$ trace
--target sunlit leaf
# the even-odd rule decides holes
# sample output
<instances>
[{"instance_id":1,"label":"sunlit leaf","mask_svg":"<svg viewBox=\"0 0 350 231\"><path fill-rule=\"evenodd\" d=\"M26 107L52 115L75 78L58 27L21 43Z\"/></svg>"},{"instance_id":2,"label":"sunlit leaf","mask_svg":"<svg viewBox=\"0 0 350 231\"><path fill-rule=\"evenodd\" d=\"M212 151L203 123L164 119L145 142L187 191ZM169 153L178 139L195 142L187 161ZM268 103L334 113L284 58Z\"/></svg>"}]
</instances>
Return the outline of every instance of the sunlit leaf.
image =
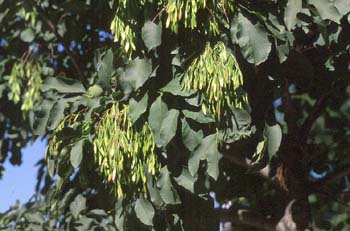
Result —
<instances>
[{"instance_id":1,"label":"sunlit leaf","mask_svg":"<svg viewBox=\"0 0 350 231\"><path fill-rule=\"evenodd\" d=\"M83 85L78 81L66 78L60 77L50 77L46 79L46 81L42 84L41 89L42 91L55 90L60 93L83 93L86 91Z\"/></svg>"},{"instance_id":2,"label":"sunlit leaf","mask_svg":"<svg viewBox=\"0 0 350 231\"><path fill-rule=\"evenodd\" d=\"M70 161L73 167L76 168L79 166L83 158L83 147L84 141L82 140L74 144L71 150L70 157Z\"/></svg>"},{"instance_id":3,"label":"sunlit leaf","mask_svg":"<svg viewBox=\"0 0 350 231\"><path fill-rule=\"evenodd\" d=\"M70 212L71 212L75 219L77 219L80 213L85 209L86 209L86 198L80 194L76 196L73 202L71 202L70 207Z\"/></svg>"},{"instance_id":4,"label":"sunlit leaf","mask_svg":"<svg viewBox=\"0 0 350 231\"><path fill-rule=\"evenodd\" d=\"M144 59L136 58L128 64L125 70L120 77L120 82L125 94L127 94L131 92L140 88L150 77L152 73L152 66L149 60Z\"/></svg>"},{"instance_id":5,"label":"sunlit leaf","mask_svg":"<svg viewBox=\"0 0 350 231\"><path fill-rule=\"evenodd\" d=\"M164 166L161 170L159 180L157 181L157 185L160 189L160 194L165 203L170 204L177 204L181 203L180 200L179 196L176 190L173 188L170 177L170 173L168 170L167 166Z\"/></svg>"},{"instance_id":6,"label":"sunlit leaf","mask_svg":"<svg viewBox=\"0 0 350 231\"><path fill-rule=\"evenodd\" d=\"M142 38L148 50L150 50L160 45L161 43L162 25L160 22L158 25L151 21L146 21L143 27L142 28Z\"/></svg>"},{"instance_id":7,"label":"sunlit leaf","mask_svg":"<svg viewBox=\"0 0 350 231\"><path fill-rule=\"evenodd\" d=\"M248 62L258 65L264 62L268 57L271 50L271 44L268 38L268 34L261 24L258 21L254 24L246 17L241 13L238 13L237 18L233 19L233 24L231 27L231 33L233 34L233 38L237 38L238 39L231 42L238 44L244 57Z\"/></svg>"},{"instance_id":8,"label":"sunlit leaf","mask_svg":"<svg viewBox=\"0 0 350 231\"><path fill-rule=\"evenodd\" d=\"M130 99L129 104L130 117L133 123L135 123L138 118L145 112L146 112L147 108L148 98L148 94L145 94L140 101L137 101L133 98Z\"/></svg>"},{"instance_id":9,"label":"sunlit leaf","mask_svg":"<svg viewBox=\"0 0 350 231\"><path fill-rule=\"evenodd\" d=\"M140 220L143 223L150 226L153 225L153 219L155 212L153 207L152 204L143 198L138 198L135 204L135 211L136 215Z\"/></svg>"},{"instance_id":10,"label":"sunlit leaf","mask_svg":"<svg viewBox=\"0 0 350 231\"><path fill-rule=\"evenodd\" d=\"M29 28L25 29L25 30L21 32L20 37L24 42L28 42L29 43L33 41L35 37L35 33L34 32L31 28Z\"/></svg>"}]
</instances>

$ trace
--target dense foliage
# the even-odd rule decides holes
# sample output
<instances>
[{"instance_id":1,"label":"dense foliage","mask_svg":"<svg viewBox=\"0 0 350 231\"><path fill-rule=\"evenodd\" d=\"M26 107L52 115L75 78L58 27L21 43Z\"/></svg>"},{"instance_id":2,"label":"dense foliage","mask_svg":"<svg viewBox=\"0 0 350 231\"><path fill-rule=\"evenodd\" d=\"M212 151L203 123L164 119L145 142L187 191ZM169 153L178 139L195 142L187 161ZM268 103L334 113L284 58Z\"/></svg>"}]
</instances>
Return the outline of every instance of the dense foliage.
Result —
<instances>
[{"instance_id":1,"label":"dense foliage","mask_svg":"<svg viewBox=\"0 0 350 231\"><path fill-rule=\"evenodd\" d=\"M350 0L265 0L257 1L235 0L159 0L76 0L0 0L0 176L7 173L2 164L8 160L14 165L21 165L21 149L35 139L45 139L48 143L45 155L39 163L38 180L35 197L22 207L15 205L0 216L0 230L218 230L220 222L230 222L234 230L349 230L350 170L349 148L350 142Z\"/></svg>"}]
</instances>

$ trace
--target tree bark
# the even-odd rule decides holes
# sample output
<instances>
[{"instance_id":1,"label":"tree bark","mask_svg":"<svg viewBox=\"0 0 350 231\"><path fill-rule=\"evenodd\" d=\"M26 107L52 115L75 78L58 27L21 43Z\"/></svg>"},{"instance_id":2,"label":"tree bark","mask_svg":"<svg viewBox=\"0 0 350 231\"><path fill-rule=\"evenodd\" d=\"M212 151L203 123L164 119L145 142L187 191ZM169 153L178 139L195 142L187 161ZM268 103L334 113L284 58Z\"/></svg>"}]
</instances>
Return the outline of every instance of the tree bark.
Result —
<instances>
[{"instance_id":1,"label":"tree bark","mask_svg":"<svg viewBox=\"0 0 350 231\"><path fill-rule=\"evenodd\" d=\"M285 212L275 228L280 231L294 231L298 230L308 231L312 230L311 224L312 218L310 205L308 201L309 188L308 183L308 173L303 162L305 153L303 147L306 143L302 137L302 132L297 125L297 115L288 90L289 84L286 79L282 98L285 116L285 120L288 128L288 134L283 139L279 151L280 162L277 171L276 175L283 191Z\"/></svg>"},{"instance_id":2,"label":"tree bark","mask_svg":"<svg viewBox=\"0 0 350 231\"><path fill-rule=\"evenodd\" d=\"M276 226L276 230L281 231L294 231L298 230L308 231L312 230L311 225L312 218L310 206L308 200L309 189L307 179L307 173L303 165L302 160L303 155L299 152L300 147L288 138L287 139L281 148L281 157L282 159L277 171L277 176L283 191L283 195L285 210L283 216Z\"/></svg>"}]
</instances>

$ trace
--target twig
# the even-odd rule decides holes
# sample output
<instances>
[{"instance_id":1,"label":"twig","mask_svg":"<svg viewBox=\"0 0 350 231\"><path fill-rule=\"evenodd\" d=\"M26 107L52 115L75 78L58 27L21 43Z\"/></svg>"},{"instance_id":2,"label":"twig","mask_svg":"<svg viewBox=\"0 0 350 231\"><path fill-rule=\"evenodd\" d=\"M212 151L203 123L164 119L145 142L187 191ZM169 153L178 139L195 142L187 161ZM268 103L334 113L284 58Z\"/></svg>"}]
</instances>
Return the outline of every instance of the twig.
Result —
<instances>
[{"instance_id":1,"label":"twig","mask_svg":"<svg viewBox=\"0 0 350 231\"><path fill-rule=\"evenodd\" d=\"M275 229L274 224L266 218L265 218L258 214L250 212L251 211L245 210L241 210L235 211L231 209L227 210L220 209L216 209L216 212L220 220L220 221L224 222L226 221L230 221L234 223L244 225L244 226L257 228L260 230L270 231L274 231Z\"/></svg>"},{"instance_id":2,"label":"twig","mask_svg":"<svg viewBox=\"0 0 350 231\"><path fill-rule=\"evenodd\" d=\"M311 130L312 126L317 119L322 113L326 107L327 105L328 99L330 98L330 94L329 92L326 94L321 96L317 101L314 106L313 110L308 117L302 126L301 131L301 140L305 142Z\"/></svg>"},{"instance_id":3,"label":"twig","mask_svg":"<svg viewBox=\"0 0 350 231\"><path fill-rule=\"evenodd\" d=\"M292 100L289 91L289 83L287 79L286 78L284 84L283 88L282 99L283 107L285 115L285 120L287 124L288 128L288 133L294 135L296 135L298 130L297 123L296 115L296 111L292 102Z\"/></svg>"},{"instance_id":4,"label":"twig","mask_svg":"<svg viewBox=\"0 0 350 231\"><path fill-rule=\"evenodd\" d=\"M223 152L223 158L227 159L228 160L232 163L245 169L249 170L251 167L250 165L243 160L242 160L234 155L231 155ZM269 175L268 171L266 171L266 168L270 167L268 166L267 166L264 168L257 172L256 173L263 178L271 182L275 182L274 181Z\"/></svg>"},{"instance_id":5,"label":"twig","mask_svg":"<svg viewBox=\"0 0 350 231\"><path fill-rule=\"evenodd\" d=\"M67 54L70 58L74 67L78 74L80 80L82 81L84 80L84 76L73 54L69 49L69 47L62 37L58 32L58 30L54 23L50 19L43 10L43 9L34 2L31 0L30 2L31 4L38 12L42 17L49 28L55 35L57 39L63 46Z\"/></svg>"},{"instance_id":6,"label":"twig","mask_svg":"<svg viewBox=\"0 0 350 231\"><path fill-rule=\"evenodd\" d=\"M311 185L311 188L310 193L316 192L322 187L331 183L335 182L344 177L350 174L350 166L348 165L346 166L344 166L338 170L329 175L322 179L315 182Z\"/></svg>"},{"instance_id":7,"label":"twig","mask_svg":"<svg viewBox=\"0 0 350 231\"><path fill-rule=\"evenodd\" d=\"M338 203L344 207L347 207L345 208L350 209L350 205L349 205L345 202L339 199L336 199L338 198L334 195L335 194L328 191L323 191L321 192L316 192L321 195L326 196L332 200ZM344 193L340 193L338 194L342 194Z\"/></svg>"},{"instance_id":8,"label":"twig","mask_svg":"<svg viewBox=\"0 0 350 231\"><path fill-rule=\"evenodd\" d=\"M167 5L164 5L162 8L155 16L152 20L153 23L159 15L166 9Z\"/></svg>"}]
</instances>

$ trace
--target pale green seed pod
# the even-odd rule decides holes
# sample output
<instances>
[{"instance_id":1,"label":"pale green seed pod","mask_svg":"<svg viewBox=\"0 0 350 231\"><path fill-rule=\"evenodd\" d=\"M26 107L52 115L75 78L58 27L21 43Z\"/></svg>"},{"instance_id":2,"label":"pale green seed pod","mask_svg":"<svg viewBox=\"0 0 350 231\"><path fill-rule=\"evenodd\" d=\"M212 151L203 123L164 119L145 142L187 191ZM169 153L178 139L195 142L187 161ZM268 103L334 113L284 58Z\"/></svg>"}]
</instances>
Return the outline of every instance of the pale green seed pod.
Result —
<instances>
[{"instance_id":1,"label":"pale green seed pod","mask_svg":"<svg viewBox=\"0 0 350 231\"><path fill-rule=\"evenodd\" d=\"M160 167L156 160L156 156L154 152L155 147L153 134L148 124L146 122L140 130L133 127L127 106L122 106L122 110L118 103L112 105L112 107L105 112L101 120L96 127L96 135L93 142L95 153L96 163L99 163L100 172L104 175L107 184L113 185L116 196L119 197L123 195L125 191L136 190L132 193L144 192L146 181L146 171L154 175L158 172ZM101 162L106 164L101 166Z\"/></svg>"},{"instance_id":2,"label":"pale green seed pod","mask_svg":"<svg viewBox=\"0 0 350 231\"><path fill-rule=\"evenodd\" d=\"M40 99L40 89L42 82L41 73L41 69L40 64L27 61L29 62L19 62L14 64L12 68L9 80L9 86L10 90L9 98L15 103L19 103L22 97L23 101L21 107L21 111L28 111L33 109L34 102ZM26 88L22 89L22 86L27 86Z\"/></svg>"},{"instance_id":3,"label":"pale green seed pod","mask_svg":"<svg viewBox=\"0 0 350 231\"><path fill-rule=\"evenodd\" d=\"M205 114L210 113L218 121L219 121L225 109L228 109L232 106L239 108L241 108L248 103L246 92L243 89L243 76L240 70L237 62L234 56L226 50L225 46L221 41L212 48L208 43L204 51L200 56L193 60L192 64L187 68L182 81L183 90L197 90L203 99L202 110Z\"/></svg>"},{"instance_id":4,"label":"pale green seed pod","mask_svg":"<svg viewBox=\"0 0 350 231\"><path fill-rule=\"evenodd\" d=\"M111 23L110 28L111 31L114 36L114 41L116 42L120 42L121 47L123 52L130 57L133 51L137 49L134 42L135 38L135 32L131 29L129 25L125 24L120 17L116 14L114 18Z\"/></svg>"}]
</instances>

